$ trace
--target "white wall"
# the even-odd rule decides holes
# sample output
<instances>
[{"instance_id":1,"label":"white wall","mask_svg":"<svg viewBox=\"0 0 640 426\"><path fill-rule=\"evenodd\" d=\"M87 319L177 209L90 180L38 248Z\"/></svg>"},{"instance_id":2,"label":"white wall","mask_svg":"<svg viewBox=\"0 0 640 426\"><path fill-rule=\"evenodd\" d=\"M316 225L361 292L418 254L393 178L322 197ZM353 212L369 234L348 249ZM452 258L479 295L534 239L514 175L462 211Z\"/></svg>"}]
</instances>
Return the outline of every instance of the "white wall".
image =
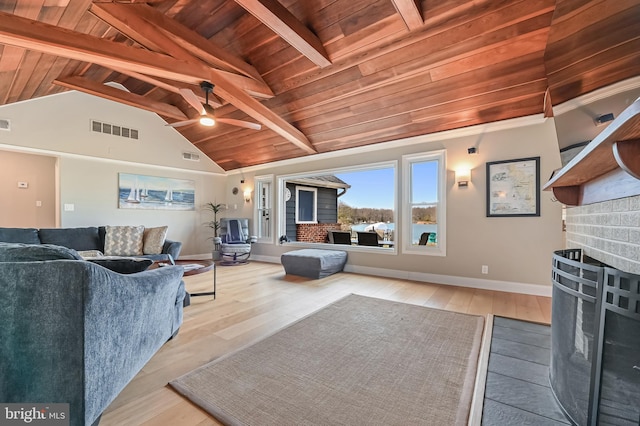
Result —
<instances>
[{"instance_id":1,"label":"white wall","mask_svg":"<svg viewBox=\"0 0 640 426\"><path fill-rule=\"evenodd\" d=\"M196 255L210 253L211 241L207 240L208 229L202 224L212 219L200 207L206 202L215 200L223 191L225 179L223 170L202 153L200 162L182 160L182 151L197 152L196 148L155 114L77 92L70 92L25 102L0 107L0 117L11 121L11 132L0 132L0 148L57 157L59 171L58 176L59 227L94 226L112 224L141 224L146 226L169 225L168 238L183 241L183 255ZM134 210L118 209L118 175L122 172L185 179L195 181L196 211ZM92 132L89 127L92 119L139 130L140 138L136 140ZM64 204L74 204L74 211L64 211Z\"/></svg>"},{"instance_id":2,"label":"white wall","mask_svg":"<svg viewBox=\"0 0 640 426\"><path fill-rule=\"evenodd\" d=\"M485 208L486 193L485 170L486 162L541 156L541 184L545 183L554 169L560 167L560 158L553 119L529 118L509 122L520 127L491 131L486 130L500 126L487 126L415 138L399 143L378 144L366 151L359 149L342 152L338 155L321 155L294 162L285 162L269 166L243 170L241 174L230 175L227 188L238 185L243 175L247 186L253 187L253 176L274 174L276 179L279 175L326 170L337 167L353 166L397 159L400 168L402 155L444 149L447 153L447 257L379 253L350 248L348 264L353 271L400 276L407 278L510 290L515 288L537 294L549 294L552 251L563 248L561 216L561 204L552 201L552 193L541 193L541 217L486 217ZM297 244L282 245L259 244L254 250L257 255L277 260L282 252L301 247ZM469 188L459 188L455 182L454 170L463 166L473 169ZM242 205L240 212L245 217L252 217L251 211L249 206ZM466 150L474 145L479 153L470 156ZM489 275L480 274L482 265L489 265ZM396 190L401 193L401 181ZM398 221L402 216L402 211L398 211ZM454 137L459 134L469 135Z\"/></svg>"},{"instance_id":3,"label":"white wall","mask_svg":"<svg viewBox=\"0 0 640 426\"><path fill-rule=\"evenodd\" d=\"M104 224L117 225L143 225L147 227L169 225L167 238L183 242L183 255L207 254L211 252L211 241L207 241L208 228L204 228L203 223L213 219L200 207L217 196L217 188L223 188L225 178L222 176L182 170L168 169L138 164L94 160L86 158L62 157L60 161L61 174L60 179L62 215L61 227L95 226ZM193 180L195 183L196 211L144 210L118 209L118 173L130 173ZM74 211L64 211L64 204L74 204Z\"/></svg>"},{"instance_id":4,"label":"white wall","mask_svg":"<svg viewBox=\"0 0 640 426\"><path fill-rule=\"evenodd\" d=\"M56 157L27 154L18 152L0 151L0 227L25 227L42 228L55 227L56 221L56 173L57 161ZM18 182L26 184L26 187L19 187Z\"/></svg>"},{"instance_id":5,"label":"white wall","mask_svg":"<svg viewBox=\"0 0 640 426\"><path fill-rule=\"evenodd\" d=\"M183 161L181 153L185 151L196 151L195 147L185 139L156 114L75 91L64 93L8 105L0 106L0 118L11 120L11 131L0 132L0 144L31 148L59 153L66 153L106 159L110 159L190 170L225 173L222 169L204 155L201 162ZM90 128L91 119L139 130L139 140L92 132Z\"/></svg>"}]
</instances>

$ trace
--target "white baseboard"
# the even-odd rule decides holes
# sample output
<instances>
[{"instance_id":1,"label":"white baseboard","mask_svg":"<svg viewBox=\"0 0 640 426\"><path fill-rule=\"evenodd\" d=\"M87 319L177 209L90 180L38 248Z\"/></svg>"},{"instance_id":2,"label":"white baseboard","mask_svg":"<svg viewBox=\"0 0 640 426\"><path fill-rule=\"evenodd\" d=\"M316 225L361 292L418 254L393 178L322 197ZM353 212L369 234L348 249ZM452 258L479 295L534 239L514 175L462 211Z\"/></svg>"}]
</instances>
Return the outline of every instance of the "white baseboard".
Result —
<instances>
[{"instance_id":1,"label":"white baseboard","mask_svg":"<svg viewBox=\"0 0 640 426\"><path fill-rule=\"evenodd\" d=\"M552 291L551 283L548 286L532 284L483 279L467 277L445 275L417 272L394 270L353 265L346 265L345 271L355 273L416 281L447 285L451 285L481 289L507 292L539 296L551 297Z\"/></svg>"},{"instance_id":2,"label":"white baseboard","mask_svg":"<svg viewBox=\"0 0 640 426\"><path fill-rule=\"evenodd\" d=\"M399 279L404 279L414 281L481 289L539 296L551 297L552 293L552 287L550 282L548 286L527 283L523 283L465 277L406 271L353 265L347 264L344 269L345 272ZM281 258L271 256L251 255L253 260L279 264Z\"/></svg>"}]
</instances>

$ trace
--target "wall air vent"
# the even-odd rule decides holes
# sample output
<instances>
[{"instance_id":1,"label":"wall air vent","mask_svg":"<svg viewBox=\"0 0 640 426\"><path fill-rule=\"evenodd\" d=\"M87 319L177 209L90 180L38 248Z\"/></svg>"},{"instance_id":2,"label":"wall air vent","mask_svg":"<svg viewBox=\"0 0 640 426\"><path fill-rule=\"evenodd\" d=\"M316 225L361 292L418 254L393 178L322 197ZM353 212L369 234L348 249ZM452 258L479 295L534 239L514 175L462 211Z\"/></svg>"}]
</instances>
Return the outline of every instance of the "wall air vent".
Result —
<instances>
[{"instance_id":1,"label":"wall air vent","mask_svg":"<svg viewBox=\"0 0 640 426\"><path fill-rule=\"evenodd\" d=\"M11 130L10 125L10 120L6 119L0 119L0 130L9 131Z\"/></svg>"},{"instance_id":2,"label":"wall air vent","mask_svg":"<svg viewBox=\"0 0 640 426\"><path fill-rule=\"evenodd\" d=\"M200 161L200 155L196 153L186 152L184 152L183 151L182 156L184 160L195 161Z\"/></svg>"},{"instance_id":3,"label":"wall air vent","mask_svg":"<svg viewBox=\"0 0 640 426\"><path fill-rule=\"evenodd\" d=\"M110 135L133 139L139 139L139 131L135 129L132 129L125 127L95 120L91 120L91 131L97 133L110 134Z\"/></svg>"}]
</instances>

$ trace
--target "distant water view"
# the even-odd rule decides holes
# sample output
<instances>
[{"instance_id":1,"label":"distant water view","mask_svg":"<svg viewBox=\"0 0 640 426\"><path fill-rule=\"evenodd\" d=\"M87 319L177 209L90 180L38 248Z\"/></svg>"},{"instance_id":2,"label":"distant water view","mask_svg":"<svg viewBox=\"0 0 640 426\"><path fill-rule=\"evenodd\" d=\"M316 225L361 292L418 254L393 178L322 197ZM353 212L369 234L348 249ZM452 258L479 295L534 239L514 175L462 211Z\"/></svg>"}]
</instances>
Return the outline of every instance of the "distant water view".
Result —
<instances>
[{"instance_id":1,"label":"distant water view","mask_svg":"<svg viewBox=\"0 0 640 426\"><path fill-rule=\"evenodd\" d=\"M412 229L412 243L417 244L423 232L430 232L434 234L437 232L437 224L413 224ZM352 231L356 232L360 232L364 231L366 227L372 225L367 223L360 224L356 224L351 227ZM388 230L395 231L395 223L385 223ZM432 234L430 241L434 242L434 237Z\"/></svg>"}]
</instances>

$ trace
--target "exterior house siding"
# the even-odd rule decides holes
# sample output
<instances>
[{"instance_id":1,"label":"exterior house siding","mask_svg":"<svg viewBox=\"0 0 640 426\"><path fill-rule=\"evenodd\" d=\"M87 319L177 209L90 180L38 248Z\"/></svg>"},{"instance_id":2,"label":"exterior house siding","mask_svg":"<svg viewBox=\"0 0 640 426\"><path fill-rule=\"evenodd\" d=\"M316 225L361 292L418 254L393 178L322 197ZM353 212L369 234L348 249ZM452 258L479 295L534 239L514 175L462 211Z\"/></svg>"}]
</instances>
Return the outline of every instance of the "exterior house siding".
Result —
<instances>
[{"instance_id":1,"label":"exterior house siding","mask_svg":"<svg viewBox=\"0 0 640 426\"><path fill-rule=\"evenodd\" d=\"M290 200L286 202L286 234L290 241L325 242L325 238L329 229L339 229L337 222L338 213L337 208L337 189L317 187L317 194L316 217L318 224L304 224L309 226L300 227L295 221L296 195L296 184L289 183L285 186L291 191L291 196ZM301 235L300 229L304 229Z\"/></svg>"}]
</instances>

